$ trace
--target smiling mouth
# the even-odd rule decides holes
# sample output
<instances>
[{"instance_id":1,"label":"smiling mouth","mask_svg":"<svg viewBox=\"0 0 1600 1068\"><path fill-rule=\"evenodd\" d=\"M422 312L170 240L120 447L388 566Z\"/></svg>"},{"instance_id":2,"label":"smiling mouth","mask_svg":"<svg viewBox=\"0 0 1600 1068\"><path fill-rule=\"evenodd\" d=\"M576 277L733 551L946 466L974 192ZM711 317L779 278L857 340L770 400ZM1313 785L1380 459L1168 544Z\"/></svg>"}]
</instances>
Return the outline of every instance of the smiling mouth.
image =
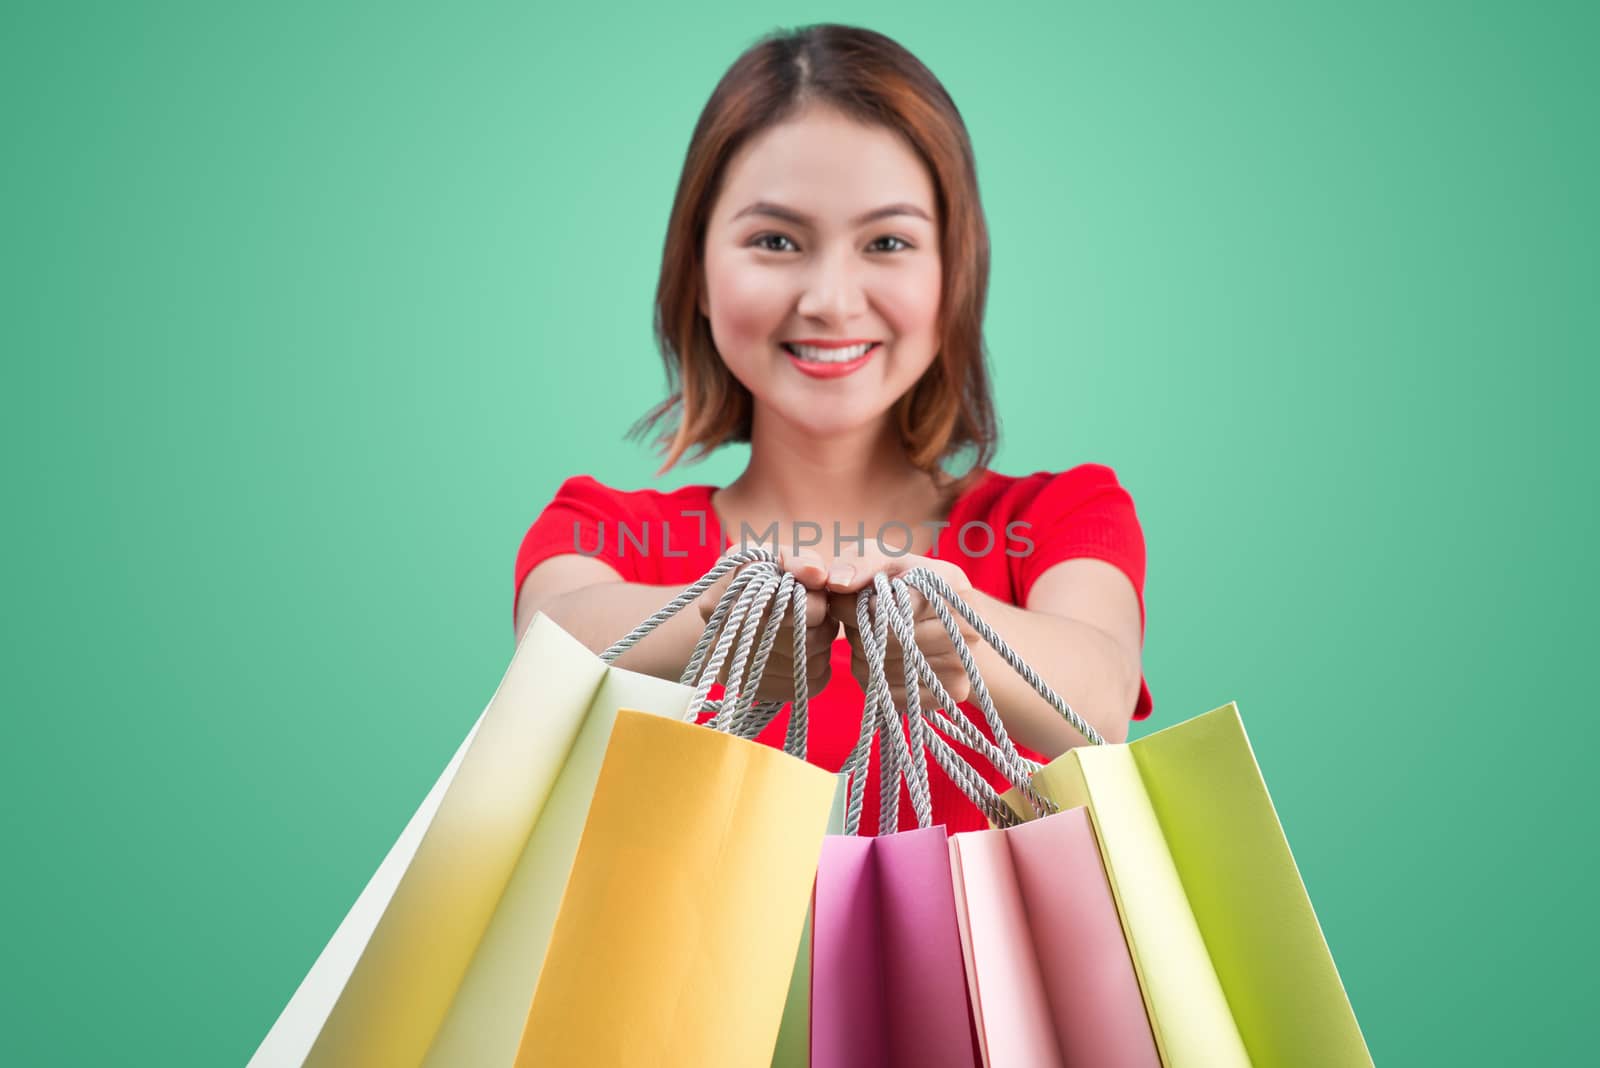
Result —
<instances>
[{"instance_id":1,"label":"smiling mouth","mask_svg":"<svg viewBox=\"0 0 1600 1068\"><path fill-rule=\"evenodd\" d=\"M781 347L792 356L804 362L818 364L844 364L856 361L881 347L880 341L845 348L827 349L809 346L798 346L788 343L780 343Z\"/></svg>"}]
</instances>

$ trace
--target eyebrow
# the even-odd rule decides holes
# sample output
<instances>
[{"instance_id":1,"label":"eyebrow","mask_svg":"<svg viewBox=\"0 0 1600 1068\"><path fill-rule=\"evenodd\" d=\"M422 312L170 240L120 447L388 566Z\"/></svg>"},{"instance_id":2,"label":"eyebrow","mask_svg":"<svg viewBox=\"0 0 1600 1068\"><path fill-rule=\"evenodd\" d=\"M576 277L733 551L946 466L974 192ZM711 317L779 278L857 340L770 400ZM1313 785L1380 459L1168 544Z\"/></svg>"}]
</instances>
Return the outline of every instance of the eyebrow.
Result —
<instances>
[{"instance_id":1,"label":"eyebrow","mask_svg":"<svg viewBox=\"0 0 1600 1068\"><path fill-rule=\"evenodd\" d=\"M790 208L768 201L756 201L733 216L734 220L750 215L763 215L779 219L795 225L810 227L813 223L812 218ZM928 214L914 204L902 202L884 206L868 212L853 220L852 226L859 227L880 219L897 216L910 216L920 218L931 223Z\"/></svg>"}]
</instances>

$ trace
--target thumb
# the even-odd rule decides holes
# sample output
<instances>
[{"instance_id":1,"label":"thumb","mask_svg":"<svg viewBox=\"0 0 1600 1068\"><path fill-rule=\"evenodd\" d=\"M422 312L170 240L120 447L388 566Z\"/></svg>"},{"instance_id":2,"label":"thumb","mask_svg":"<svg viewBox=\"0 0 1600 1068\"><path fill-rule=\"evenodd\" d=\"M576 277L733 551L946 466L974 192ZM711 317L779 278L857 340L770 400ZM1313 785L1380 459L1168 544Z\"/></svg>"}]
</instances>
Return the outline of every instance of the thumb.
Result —
<instances>
[{"instance_id":1,"label":"thumb","mask_svg":"<svg viewBox=\"0 0 1600 1068\"><path fill-rule=\"evenodd\" d=\"M814 553L802 551L786 557L780 556L779 571L793 575L794 579L809 590L822 588L826 580L827 572L822 559Z\"/></svg>"}]
</instances>

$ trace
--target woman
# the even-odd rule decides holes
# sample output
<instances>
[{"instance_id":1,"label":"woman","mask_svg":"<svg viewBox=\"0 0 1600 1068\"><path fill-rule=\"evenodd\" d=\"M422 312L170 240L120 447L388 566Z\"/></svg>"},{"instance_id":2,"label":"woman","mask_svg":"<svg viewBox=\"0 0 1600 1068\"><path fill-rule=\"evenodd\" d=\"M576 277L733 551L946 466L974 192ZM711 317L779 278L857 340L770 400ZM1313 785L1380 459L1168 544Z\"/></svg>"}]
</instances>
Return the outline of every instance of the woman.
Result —
<instances>
[{"instance_id":1,"label":"woman","mask_svg":"<svg viewBox=\"0 0 1600 1068\"><path fill-rule=\"evenodd\" d=\"M518 638L539 610L598 652L704 574L729 545L764 542L805 587L812 763L837 771L859 731L864 668L853 600L880 570L892 577L920 565L941 574L1106 741L1125 741L1129 719L1149 716L1152 701L1142 673L1144 542L1132 501L1110 468L1095 463L1012 478L987 469L997 441L981 334L990 253L969 139L957 109L933 74L893 40L872 31L829 24L767 36L738 59L716 87L694 131L671 215L657 296L656 333L673 393L633 428L637 435L677 413L660 438L666 472L693 446L699 459L730 440L751 446L747 469L730 485L620 491L586 476L570 477L526 533L517 559L514 619ZM1045 761L1086 740L970 631L967 635L1001 720L1025 755ZM620 667L677 680L729 575L701 599L699 616L683 611L616 661ZM965 674L936 615L915 595L917 641L944 685L985 732ZM987 826L982 815L934 765L929 765L935 820L953 831ZM793 693L793 642L778 641L757 696L785 700ZM899 708L906 700L897 646L890 638L888 676ZM997 787L1005 780L971 749L954 748ZM950 475L944 461L967 449L977 457L964 476ZM760 737L781 745L786 711ZM900 826L915 825L909 797L902 795ZM878 795L876 742L866 796Z\"/></svg>"}]
</instances>

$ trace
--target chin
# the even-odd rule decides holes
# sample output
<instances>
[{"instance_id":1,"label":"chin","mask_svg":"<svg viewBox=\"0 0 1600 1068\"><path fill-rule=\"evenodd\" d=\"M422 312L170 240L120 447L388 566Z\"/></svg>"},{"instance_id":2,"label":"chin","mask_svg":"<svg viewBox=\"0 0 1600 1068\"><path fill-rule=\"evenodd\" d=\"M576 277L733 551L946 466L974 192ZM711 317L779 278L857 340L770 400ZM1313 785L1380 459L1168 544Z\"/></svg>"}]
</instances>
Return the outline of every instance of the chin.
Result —
<instances>
[{"instance_id":1,"label":"chin","mask_svg":"<svg viewBox=\"0 0 1600 1068\"><path fill-rule=\"evenodd\" d=\"M826 411L818 411L813 403L805 406L783 405L776 408L785 420L818 438L839 436L856 431L879 422L886 414L891 406L861 405L830 405Z\"/></svg>"}]
</instances>

